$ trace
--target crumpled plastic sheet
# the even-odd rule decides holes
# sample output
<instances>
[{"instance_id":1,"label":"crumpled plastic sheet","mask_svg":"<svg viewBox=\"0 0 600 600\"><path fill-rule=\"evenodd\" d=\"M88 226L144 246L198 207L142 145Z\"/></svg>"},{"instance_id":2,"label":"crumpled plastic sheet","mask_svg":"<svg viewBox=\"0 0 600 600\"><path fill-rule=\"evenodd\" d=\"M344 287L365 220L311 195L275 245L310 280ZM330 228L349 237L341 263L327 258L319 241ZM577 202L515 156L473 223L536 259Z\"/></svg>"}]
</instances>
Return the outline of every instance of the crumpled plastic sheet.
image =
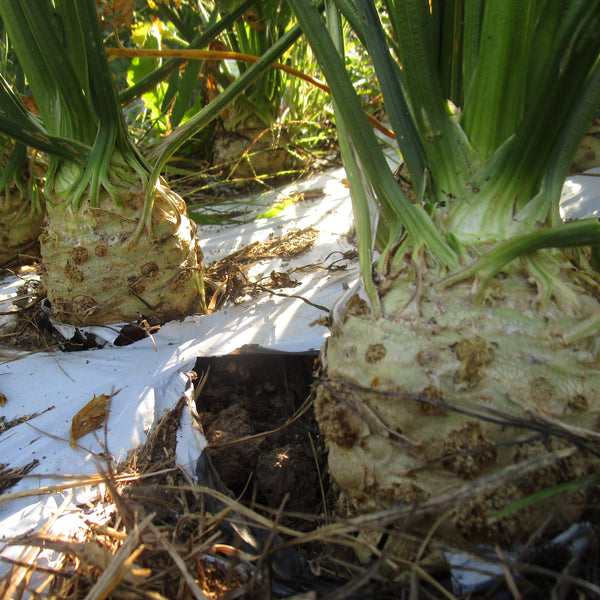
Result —
<instances>
[{"instance_id":1,"label":"crumpled plastic sheet","mask_svg":"<svg viewBox=\"0 0 600 600\"><path fill-rule=\"evenodd\" d=\"M452 585L453 593L459 597L488 592L492 583L505 576L504 569L508 568L512 575L516 580L520 575L511 564L519 560L517 551L508 552L503 550L496 559L485 560L473 553L465 554L457 552L446 552L445 556L452 573ZM590 523L579 523L573 525L548 543L548 551L557 552L558 548L563 548L571 554L575 555L585 550L595 539L595 529ZM489 555L494 551L489 546L480 548L482 556ZM502 561L509 563L511 567L505 567Z\"/></svg>"},{"instance_id":2,"label":"crumpled plastic sheet","mask_svg":"<svg viewBox=\"0 0 600 600\"><path fill-rule=\"evenodd\" d=\"M560 210L561 217L566 220L592 218L598 218L600 215L600 168L594 168L582 174L569 177L565 183L562 194Z\"/></svg>"}]
</instances>

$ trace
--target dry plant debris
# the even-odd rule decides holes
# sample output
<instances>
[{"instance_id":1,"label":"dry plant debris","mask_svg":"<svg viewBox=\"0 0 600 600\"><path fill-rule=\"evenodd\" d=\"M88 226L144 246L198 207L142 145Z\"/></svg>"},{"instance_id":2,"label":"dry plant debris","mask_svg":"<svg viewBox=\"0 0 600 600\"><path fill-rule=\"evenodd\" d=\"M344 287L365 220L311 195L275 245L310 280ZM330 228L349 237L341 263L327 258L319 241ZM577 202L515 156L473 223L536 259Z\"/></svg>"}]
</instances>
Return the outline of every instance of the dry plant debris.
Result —
<instances>
[{"instance_id":1,"label":"dry plant debris","mask_svg":"<svg viewBox=\"0 0 600 600\"><path fill-rule=\"evenodd\" d=\"M17 467L9 468L8 465L0 463L0 494L2 494L21 480L23 476L30 472L39 462L38 460L34 460L21 467Z\"/></svg>"},{"instance_id":2,"label":"dry plant debris","mask_svg":"<svg viewBox=\"0 0 600 600\"><path fill-rule=\"evenodd\" d=\"M241 267L266 259L279 258L291 258L299 256L310 249L314 244L318 236L318 232L312 228L307 228L303 230L293 230L282 236L273 236L263 242L255 242L238 250L211 264L208 269L208 276L221 281L227 272L226 264L234 263Z\"/></svg>"},{"instance_id":3,"label":"dry plant debris","mask_svg":"<svg viewBox=\"0 0 600 600\"><path fill-rule=\"evenodd\" d=\"M87 434L100 428L105 423L110 411L110 399L117 394L118 390L108 395L102 394L96 396L81 409L76 414L72 420L70 432L70 446L77 449L77 440Z\"/></svg>"},{"instance_id":4,"label":"dry plant debris","mask_svg":"<svg viewBox=\"0 0 600 600\"><path fill-rule=\"evenodd\" d=\"M26 415L7 421L6 422L5 417L0 415L0 435L11 428L28 421L46 412L54 409L54 406L51 406L46 409L40 413L34 413Z\"/></svg>"},{"instance_id":5,"label":"dry plant debris","mask_svg":"<svg viewBox=\"0 0 600 600\"><path fill-rule=\"evenodd\" d=\"M281 236L273 236L263 242L255 242L238 250L219 260L212 263L208 268L205 275L205 282L212 291L212 295L209 303L209 313L217 310L228 299L234 302L247 295L255 295L262 291L267 291L271 288L293 287L299 284L290 278L290 273L273 271L268 280L257 282L251 282L245 272L252 265L262 260L277 258L289 259L298 257L308 251L314 246L319 234L317 230L311 227L301 230L292 230Z\"/></svg>"},{"instance_id":6,"label":"dry plant debris","mask_svg":"<svg viewBox=\"0 0 600 600\"><path fill-rule=\"evenodd\" d=\"M292 230L282 236L273 236L263 242L255 242L236 251L219 260L212 263L207 270L206 277L218 281L225 281L230 276L233 264L238 270L264 259L281 258L288 259L297 257L311 249L319 235L317 230L310 227L302 230Z\"/></svg>"},{"instance_id":7,"label":"dry plant debris","mask_svg":"<svg viewBox=\"0 0 600 600\"><path fill-rule=\"evenodd\" d=\"M13 302L13 307L4 314L16 315L14 320L6 322L0 329L0 343L4 348L31 351L49 350L57 346L56 341L53 335L53 329L49 322L48 316L41 308L42 293L38 279L23 279L23 283L18 290L18 296ZM35 272L35 267L23 267L17 270L11 270L3 269L3 274L16 276L20 278Z\"/></svg>"}]
</instances>

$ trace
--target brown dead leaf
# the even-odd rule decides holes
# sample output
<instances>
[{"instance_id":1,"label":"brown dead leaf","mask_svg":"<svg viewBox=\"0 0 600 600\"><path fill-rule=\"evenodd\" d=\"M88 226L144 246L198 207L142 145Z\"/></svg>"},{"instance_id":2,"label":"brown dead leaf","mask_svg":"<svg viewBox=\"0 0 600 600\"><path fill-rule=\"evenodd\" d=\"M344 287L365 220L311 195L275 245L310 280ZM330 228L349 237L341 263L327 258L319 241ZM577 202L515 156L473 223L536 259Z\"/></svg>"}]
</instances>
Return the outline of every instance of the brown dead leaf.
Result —
<instances>
[{"instance_id":1,"label":"brown dead leaf","mask_svg":"<svg viewBox=\"0 0 600 600\"><path fill-rule=\"evenodd\" d=\"M75 450L77 447L76 441L85 435L101 427L107 418L110 411L109 407L110 399L121 390L118 390L109 395L102 394L97 397L96 396L89 402L73 417L70 434L70 444Z\"/></svg>"},{"instance_id":2,"label":"brown dead leaf","mask_svg":"<svg viewBox=\"0 0 600 600\"><path fill-rule=\"evenodd\" d=\"M7 400L6 396L2 393L0 393L0 407L3 407L5 404Z\"/></svg>"}]
</instances>

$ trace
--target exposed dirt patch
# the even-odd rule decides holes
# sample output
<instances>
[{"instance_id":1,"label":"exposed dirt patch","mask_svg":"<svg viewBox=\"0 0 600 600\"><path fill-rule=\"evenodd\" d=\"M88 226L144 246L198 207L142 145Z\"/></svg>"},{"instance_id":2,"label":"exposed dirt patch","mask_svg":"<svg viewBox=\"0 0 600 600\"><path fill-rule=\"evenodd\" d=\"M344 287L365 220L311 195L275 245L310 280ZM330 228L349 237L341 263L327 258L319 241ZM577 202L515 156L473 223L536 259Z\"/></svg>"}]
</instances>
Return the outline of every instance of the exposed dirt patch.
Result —
<instances>
[{"instance_id":1,"label":"exposed dirt patch","mask_svg":"<svg viewBox=\"0 0 600 600\"><path fill-rule=\"evenodd\" d=\"M287 511L317 514L322 510L320 476L325 470L326 460L325 453L311 406L307 403L313 378L315 355L254 354L198 359L196 369L200 373L208 372L208 379L198 399L198 411L209 445L209 452L214 466L226 487L236 496L277 510L284 506Z\"/></svg>"},{"instance_id":2,"label":"exposed dirt patch","mask_svg":"<svg viewBox=\"0 0 600 600\"><path fill-rule=\"evenodd\" d=\"M71 339L66 339L53 325L50 318L49 306L45 300L45 293L40 282L37 277L30 277L32 273L39 273L39 267L33 265L0 274L13 274L19 277L23 277L22 282L17 291L17 296L12 302L13 306L9 307L7 301L2 309L13 317L5 322L0 326L0 348L30 352L49 351L59 349L63 351L76 351L99 347L94 337L77 331Z\"/></svg>"}]
</instances>

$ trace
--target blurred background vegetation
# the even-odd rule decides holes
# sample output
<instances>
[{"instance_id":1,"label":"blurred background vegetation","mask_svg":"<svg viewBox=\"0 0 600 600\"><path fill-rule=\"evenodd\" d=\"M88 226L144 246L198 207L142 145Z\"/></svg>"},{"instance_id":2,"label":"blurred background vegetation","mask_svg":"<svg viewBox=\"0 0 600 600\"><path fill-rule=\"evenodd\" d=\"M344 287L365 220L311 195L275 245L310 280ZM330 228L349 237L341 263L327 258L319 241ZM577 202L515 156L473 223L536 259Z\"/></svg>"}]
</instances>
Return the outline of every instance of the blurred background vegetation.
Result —
<instances>
[{"instance_id":1,"label":"blurred background vegetation","mask_svg":"<svg viewBox=\"0 0 600 600\"><path fill-rule=\"evenodd\" d=\"M272 68L257 79L207 126L195 132L168 162L166 169L171 183L177 181L178 191L191 204L210 201L216 197L236 195L294 178L337 159L330 95L312 82L278 68ZM286 0L270 0L263 2L230 0L202 1L103 0L97 4L108 48L175 50L199 49L237 53L259 57L297 23ZM144 58L111 56L111 66L118 82L126 118L139 145L150 151L162 139L195 115L249 68L251 62L219 59L189 60L167 57ZM347 61L367 110L376 115L381 109L379 89L367 53L348 30L350 44ZM306 41L300 37L280 58L279 63L322 82L318 65Z\"/></svg>"}]
</instances>

